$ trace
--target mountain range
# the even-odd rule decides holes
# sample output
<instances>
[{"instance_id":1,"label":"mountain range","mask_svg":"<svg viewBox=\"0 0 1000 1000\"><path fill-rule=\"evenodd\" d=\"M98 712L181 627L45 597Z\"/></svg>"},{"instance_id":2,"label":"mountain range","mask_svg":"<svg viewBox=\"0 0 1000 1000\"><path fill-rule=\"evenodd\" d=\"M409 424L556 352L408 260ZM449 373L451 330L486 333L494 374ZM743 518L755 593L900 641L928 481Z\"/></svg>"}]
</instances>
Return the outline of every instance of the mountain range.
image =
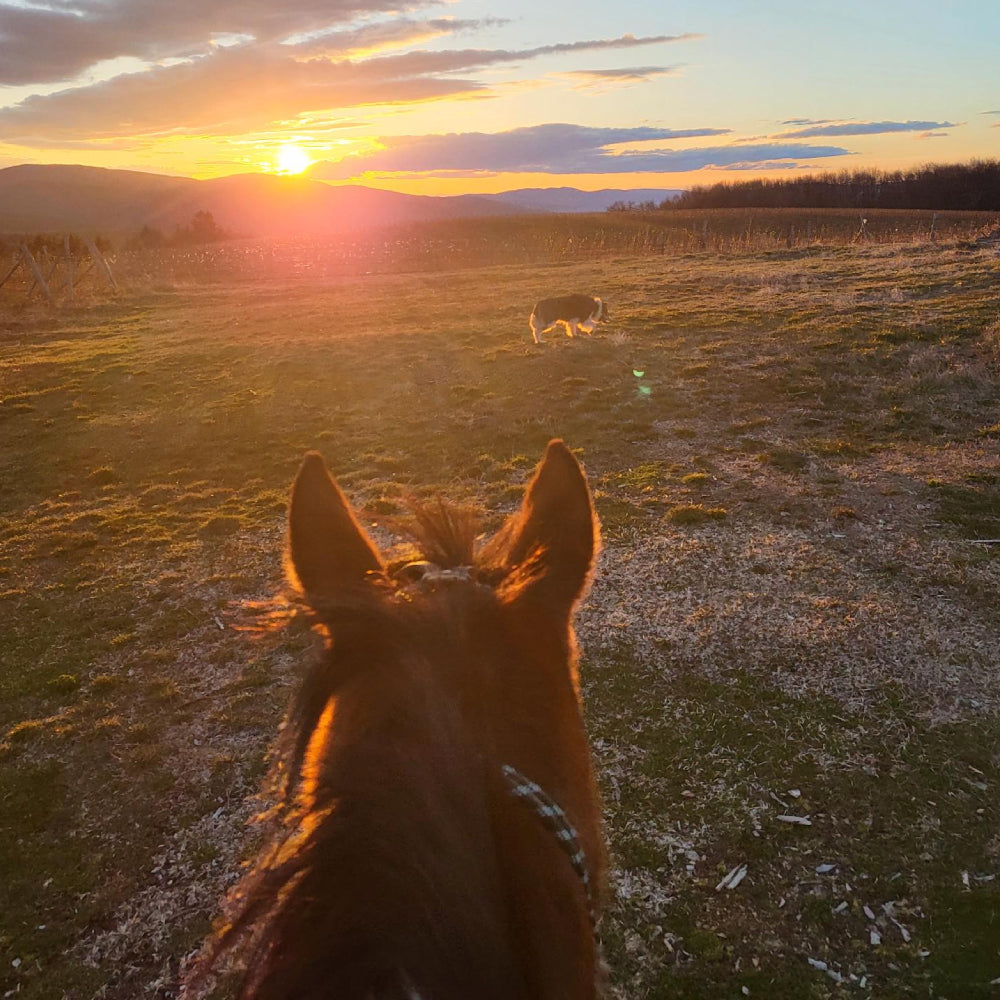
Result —
<instances>
[{"instance_id":1,"label":"mountain range","mask_svg":"<svg viewBox=\"0 0 1000 1000\"><path fill-rule=\"evenodd\" d=\"M677 195L677 191L653 189L586 192L574 188L524 189L491 195L419 196L353 185L335 187L303 176L243 174L207 180L74 165L24 165L0 169L0 234L66 233L100 234L112 237L134 234L146 226L168 233L189 223L197 211L210 212L219 228L241 235L263 237L339 234L409 222L547 212L601 212L616 201L659 202Z\"/></svg>"}]
</instances>

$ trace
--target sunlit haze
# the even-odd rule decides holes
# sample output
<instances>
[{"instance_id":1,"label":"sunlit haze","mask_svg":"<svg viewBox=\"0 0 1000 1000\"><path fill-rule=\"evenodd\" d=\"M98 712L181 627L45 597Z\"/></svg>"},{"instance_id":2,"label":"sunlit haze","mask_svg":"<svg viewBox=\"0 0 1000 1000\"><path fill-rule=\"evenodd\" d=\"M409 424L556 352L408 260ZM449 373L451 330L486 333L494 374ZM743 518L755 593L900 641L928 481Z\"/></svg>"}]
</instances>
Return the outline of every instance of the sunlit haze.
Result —
<instances>
[{"instance_id":1,"label":"sunlit haze","mask_svg":"<svg viewBox=\"0 0 1000 1000\"><path fill-rule=\"evenodd\" d=\"M522 0L458 0L445 6L419 0L402 14L386 0L344 4L306 0L248 5L222 0L180 6L157 0L62 1L53 5L0 0L0 167L23 163L78 163L205 178L254 171L306 175L333 183L361 183L417 193L495 192L520 187L681 187L727 179L788 176L808 170L906 167L1000 156L1000 100L995 57L1000 28L1000 5L970 1L942 4L913 0L734 3L729 0L683 0L667 5L636 1L538 4Z\"/></svg>"},{"instance_id":2,"label":"sunlit haze","mask_svg":"<svg viewBox=\"0 0 1000 1000\"><path fill-rule=\"evenodd\" d=\"M279 173L288 174L298 174L304 171L311 165L312 161L308 153L301 146L286 144L279 147L276 157L277 169Z\"/></svg>"}]
</instances>

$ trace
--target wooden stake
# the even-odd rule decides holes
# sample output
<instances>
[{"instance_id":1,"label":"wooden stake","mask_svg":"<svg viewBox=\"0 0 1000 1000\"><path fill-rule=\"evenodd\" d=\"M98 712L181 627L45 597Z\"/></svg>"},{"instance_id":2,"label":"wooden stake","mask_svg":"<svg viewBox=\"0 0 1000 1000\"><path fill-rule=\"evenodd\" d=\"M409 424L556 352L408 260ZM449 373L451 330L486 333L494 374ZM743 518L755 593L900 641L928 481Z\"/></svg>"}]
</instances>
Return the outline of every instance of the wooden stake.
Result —
<instances>
[{"instance_id":1,"label":"wooden stake","mask_svg":"<svg viewBox=\"0 0 1000 1000\"><path fill-rule=\"evenodd\" d=\"M48 286L34 257L33 257L26 244L22 244L21 250L23 259L28 265L33 273L36 283L42 290L50 304L54 304L54 299L51 291Z\"/></svg>"},{"instance_id":2,"label":"wooden stake","mask_svg":"<svg viewBox=\"0 0 1000 1000\"><path fill-rule=\"evenodd\" d=\"M107 263L102 253L90 239L86 239L85 242L91 256L104 275L107 282L114 292L118 292L118 287Z\"/></svg>"},{"instance_id":3,"label":"wooden stake","mask_svg":"<svg viewBox=\"0 0 1000 1000\"><path fill-rule=\"evenodd\" d=\"M70 238L67 234L64 238L64 247L66 262L66 279L67 301L70 305L74 305L74 280L73 261L70 244Z\"/></svg>"},{"instance_id":4,"label":"wooden stake","mask_svg":"<svg viewBox=\"0 0 1000 1000\"><path fill-rule=\"evenodd\" d=\"M0 282L0 289L9 280L22 264L22 257L20 252L15 259L14 263L4 278Z\"/></svg>"}]
</instances>

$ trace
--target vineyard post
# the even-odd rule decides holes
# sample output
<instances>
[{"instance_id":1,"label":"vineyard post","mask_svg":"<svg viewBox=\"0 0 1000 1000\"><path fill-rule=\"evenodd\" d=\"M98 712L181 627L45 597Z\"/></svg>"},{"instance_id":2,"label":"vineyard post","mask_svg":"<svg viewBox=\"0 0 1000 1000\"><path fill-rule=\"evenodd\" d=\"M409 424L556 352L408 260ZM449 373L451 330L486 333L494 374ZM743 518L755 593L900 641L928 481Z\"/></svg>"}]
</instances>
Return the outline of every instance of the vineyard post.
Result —
<instances>
[{"instance_id":1,"label":"vineyard post","mask_svg":"<svg viewBox=\"0 0 1000 1000\"><path fill-rule=\"evenodd\" d=\"M11 267L2 280L0 280L0 289L11 278L21 265L23 259L19 251Z\"/></svg>"},{"instance_id":2,"label":"vineyard post","mask_svg":"<svg viewBox=\"0 0 1000 1000\"><path fill-rule=\"evenodd\" d=\"M34 276L35 282L41 289L50 304L54 304L54 297L40 269L38 264L28 248L26 244L22 244L21 250L23 258L31 270Z\"/></svg>"},{"instance_id":3,"label":"vineyard post","mask_svg":"<svg viewBox=\"0 0 1000 1000\"><path fill-rule=\"evenodd\" d=\"M89 239L85 239L86 245L91 256L104 275L107 282L114 292L118 292L118 287L105 258L101 252L93 242Z\"/></svg>"},{"instance_id":4,"label":"vineyard post","mask_svg":"<svg viewBox=\"0 0 1000 1000\"><path fill-rule=\"evenodd\" d=\"M74 305L74 277L73 262L69 235L64 235L64 249L66 261L66 279L67 301L70 305Z\"/></svg>"}]
</instances>

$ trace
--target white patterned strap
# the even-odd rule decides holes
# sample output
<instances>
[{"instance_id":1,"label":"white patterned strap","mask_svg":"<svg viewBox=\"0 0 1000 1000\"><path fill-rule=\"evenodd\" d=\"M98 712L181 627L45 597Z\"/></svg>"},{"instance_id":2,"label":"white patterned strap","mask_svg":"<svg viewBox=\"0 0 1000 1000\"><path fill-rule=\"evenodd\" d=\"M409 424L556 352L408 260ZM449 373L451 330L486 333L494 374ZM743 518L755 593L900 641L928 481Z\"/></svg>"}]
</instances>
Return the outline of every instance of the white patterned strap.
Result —
<instances>
[{"instance_id":1,"label":"white patterned strap","mask_svg":"<svg viewBox=\"0 0 1000 1000\"><path fill-rule=\"evenodd\" d=\"M586 855L580 842L578 833L561 807L536 783L527 778L511 765L501 765L501 772L512 796L530 808L548 830L553 833L573 868L583 884L588 904L588 913L592 927L596 929L597 917L593 888L586 862Z\"/></svg>"}]
</instances>

